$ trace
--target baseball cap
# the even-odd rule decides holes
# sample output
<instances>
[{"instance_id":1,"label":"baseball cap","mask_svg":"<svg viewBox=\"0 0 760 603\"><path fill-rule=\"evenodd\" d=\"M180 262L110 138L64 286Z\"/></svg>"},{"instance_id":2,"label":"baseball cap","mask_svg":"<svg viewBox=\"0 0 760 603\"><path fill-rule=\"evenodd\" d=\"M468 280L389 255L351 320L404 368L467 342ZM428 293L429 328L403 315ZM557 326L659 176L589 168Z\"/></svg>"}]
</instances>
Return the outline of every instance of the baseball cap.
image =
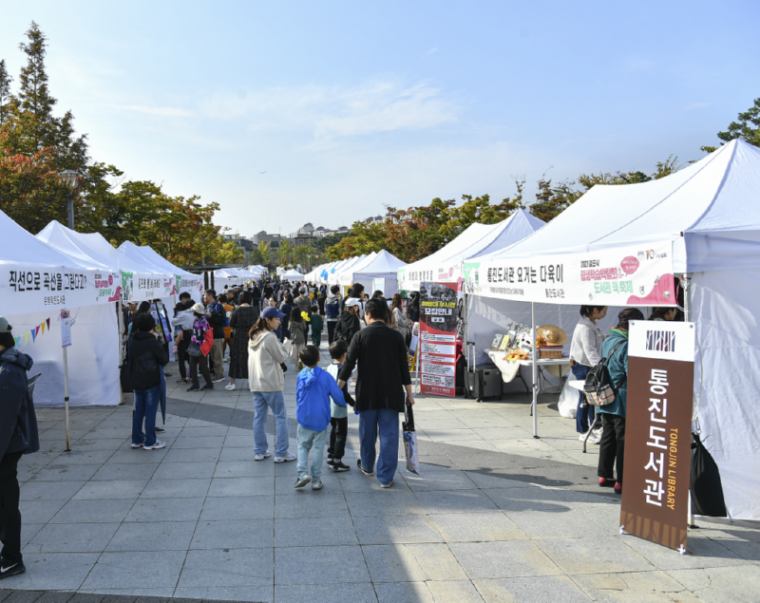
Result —
<instances>
[{"instance_id":1,"label":"baseball cap","mask_svg":"<svg viewBox=\"0 0 760 603\"><path fill-rule=\"evenodd\" d=\"M192 306L191 310L195 313L200 314L204 314L206 310L205 311L205 307L201 304L197 303Z\"/></svg>"},{"instance_id":2,"label":"baseball cap","mask_svg":"<svg viewBox=\"0 0 760 603\"><path fill-rule=\"evenodd\" d=\"M359 305L359 301L355 298L348 298L345 302L345 307L350 307L357 306Z\"/></svg>"},{"instance_id":3,"label":"baseball cap","mask_svg":"<svg viewBox=\"0 0 760 603\"><path fill-rule=\"evenodd\" d=\"M266 319L269 318L282 318L286 315L281 312L275 307L270 306L265 308L263 312L261 313L261 317Z\"/></svg>"},{"instance_id":4,"label":"baseball cap","mask_svg":"<svg viewBox=\"0 0 760 603\"><path fill-rule=\"evenodd\" d=\"M10 333L12 329L11 325L10 325L5 317L0 316L0 333Z\"/></svg>"}]
</instances>

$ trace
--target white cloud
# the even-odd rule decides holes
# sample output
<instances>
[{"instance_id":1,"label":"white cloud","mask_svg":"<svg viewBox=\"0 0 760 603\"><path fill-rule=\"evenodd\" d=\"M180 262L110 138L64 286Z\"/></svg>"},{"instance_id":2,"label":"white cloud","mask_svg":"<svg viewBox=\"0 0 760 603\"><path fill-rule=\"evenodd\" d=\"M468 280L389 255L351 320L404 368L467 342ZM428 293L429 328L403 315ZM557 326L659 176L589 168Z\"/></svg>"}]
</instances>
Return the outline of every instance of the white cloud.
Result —
<instances>
[{"instance_id":1,"label":"white cloud","mask_svg":"<svg viewBox=\"0 0 760 603\"><path fill-rule=\"evenodd\" d=\"M118 106L117 108L123 110L168 117L187 117L192 116L192 112L182 109L170 107L153 107L138 105L131 105L127 106Z\"/></svg>"},{"instance_id":2,"label":"white cloud","mask_svg":"<svg viewBox=\"0 0 760 603\"><path fill-rule=\"evenodd\" d=\"M458 108L452 100L445 98L441 91L423 82L410 86L404 86L396 82L379 81L352 88L318 86L270 89L253 93L239 93L220 92L203 102L200 108L212 118L241 120L252 130L291 129L308 129L316 141L322 142L337 138L400 130L418 130L456 121Z\"/></svg>"}]
</instances>

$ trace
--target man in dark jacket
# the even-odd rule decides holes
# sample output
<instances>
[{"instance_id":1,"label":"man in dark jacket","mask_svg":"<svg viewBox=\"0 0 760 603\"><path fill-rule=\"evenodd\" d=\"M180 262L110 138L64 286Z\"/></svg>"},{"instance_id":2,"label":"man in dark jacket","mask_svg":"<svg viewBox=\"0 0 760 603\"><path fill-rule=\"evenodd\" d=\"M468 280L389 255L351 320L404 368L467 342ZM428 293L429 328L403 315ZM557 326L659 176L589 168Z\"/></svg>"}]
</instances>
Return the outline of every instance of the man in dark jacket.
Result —
<instances>
[{"instance_id":1,"label":"man in dark jacket","mask_svg":"<svg viewBox=\"0 0 760 603\"><path fill-rule=\"evenodd\" d=\"M143 448L147 450L154 450L164 448L166 444L157 440L155 430L156 416L160 400L161 368L168 363L168 354L151 331L156 325L151 313L144 313L137 316L133 325L133 335L129 342L129 367L134 390L135 408L133 415L132 448ZM143 420L145 424L145 431L143 434Z\"/></svg>"},{"instance_id":2,"label":"man in dark jacket","mask_svg":"<svg viewBox=\"0 0 760 603\"><path fill-rule=\"evenodd\" d=\"M399 427L398 414L404 411L404 404L413 405L414 401L408 364L406 344L402 335L384 323L387 307L383 299L369 300L366 306L366 315L369 325L352 338L346 360L339 375L338 385L341 389L348 380L358 361L358 374L356 390L356 409L359 413L360 455L357 465L364 475L372 476L376 455L375 448L379 430L380 452L377 461L377 476L382 488L391 487L398 463Z\"/></svg>"},{"instance_id":3,"label":"man in dark jacket","mask_svg":"<svg viewBox=\"0 0 760 603\"><path fill-rule=\"evenodd\" d=\"M15 349L15 343L10 326L4 317L0 317L0 537L3 547L0 556L0 579L24 573L25 569L21 552L21 515L19 509L20 490L17 475L17 465L22 455L39 451L39 444L36 417L31 396L28 392L27 371L34 365L31 358Z\"/></svg>"},{"instance_id":4,"label":"man in dark jacket","mask_svg":"<svg viewBox=\"0 0 760 603\"><path fill-rule=\"evenodd\" d=\"M325 301L324 306L328 331L328 345L332 343L335 337L335 330L339 319L341 302L340 289L338 285L333 285L330 290L330 295L328 295Z\"/></svg>"},{"instance_id":5,"label":"man in dark jacket","mask_svg":"<svg viewBox=\"0 0 760 603\"><path fill-rule=\"evenodd\" d=\"M216 300L216 294L214 290L210 289L206 292L204 299L207 307L206 317L213 331L213 346L209 355L212 366L212 383L223 381L224 377L223 350L223 346L225 338L225 325L227 322L227 313L223 305Z\"/></svg>"}]
</instances>

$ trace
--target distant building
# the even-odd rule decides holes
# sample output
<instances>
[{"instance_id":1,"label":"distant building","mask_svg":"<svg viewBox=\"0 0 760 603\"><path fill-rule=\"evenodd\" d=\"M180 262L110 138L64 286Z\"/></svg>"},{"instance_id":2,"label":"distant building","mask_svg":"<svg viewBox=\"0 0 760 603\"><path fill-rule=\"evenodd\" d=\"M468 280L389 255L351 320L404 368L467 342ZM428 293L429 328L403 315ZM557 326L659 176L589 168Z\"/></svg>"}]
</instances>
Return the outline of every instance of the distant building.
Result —
<instances>
[{"instance_id":1,"label":"distant building","mask_svg":"<svg viewBox=\"0 0 760 603\"><path fill-rule=\"evenodd\" d=\"M269 249L275 249L279 248L280 244L285 238L278 234L269 234L265 231L261 231L253 236L253 244L256 246L263 242L269 243Z\"/></svg>"}]
</instances>

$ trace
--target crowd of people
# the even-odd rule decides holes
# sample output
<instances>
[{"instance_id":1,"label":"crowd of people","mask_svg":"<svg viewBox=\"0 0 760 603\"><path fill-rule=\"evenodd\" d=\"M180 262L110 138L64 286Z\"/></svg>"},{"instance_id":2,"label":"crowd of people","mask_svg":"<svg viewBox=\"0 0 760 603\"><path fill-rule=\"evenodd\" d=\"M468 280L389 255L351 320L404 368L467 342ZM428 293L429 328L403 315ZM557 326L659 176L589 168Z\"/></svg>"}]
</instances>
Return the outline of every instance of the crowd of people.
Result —
<instances>
[{"instance_id":1,"label":"crowd of people","mask_svg":"<svg viewBox=\"0 0 760 603\"><path fill-rule=\"evenodd\" d=\"M392 487L398 463L399 414L414 403L408 360L408 345L414 323L419 321L419 295L413 292L405 308L399 294L387 301L379 290L369 296L359 283L342 296L339 288L265 280L247 287L233 287L219 295L209 288L198 302L188 293L182 293L173 313L171 338L161 337L150 303L131 304L124 316L125 366L134 399L131 444L133 449L158 450L167 445L157 438L165 430L156 424L158 409L165 415L167 367L170 346L178 359L179 383L189 384L188 392L203 392L228 379L225 390L234 391L244 380L253 395L254 416L253 423L254 461L264 461L272 456L265 427L270 410L275 420L274 463L297 461L295 488L322 489L323 456L327 448L327 467L336 473L351 470L343 461L347 442L349 407L359 416L360 451L356 466L363 475L376 476L382 488ZM619 313L616 325L606 336L596 323L607 315L607 307L582 305L570 348L571 370L578 379L585 379L591 369L604 361L615 389L614 403L594 409L580 393L575 424L581 438L599 444L598 484L622 493L628 363L628 333L630 321L645 319L639 309L627 308ZM0 499L1 579L25 572L20 543L19 487L16 469L21 455L39 450L35 413L26 375L34 361L17 350L9 321L0 316L0 388L3 393L0 415ZM285 373L290 367L298 372L296 388L297 455L289 451L289 418L284 397ZM678 312L669 308L655 308L649 320L676 320ZM325 325L330 363L324 371L320 366ZM354 395L350 394L349 381L355 381Z\"/></svg>"}]
</instances>

